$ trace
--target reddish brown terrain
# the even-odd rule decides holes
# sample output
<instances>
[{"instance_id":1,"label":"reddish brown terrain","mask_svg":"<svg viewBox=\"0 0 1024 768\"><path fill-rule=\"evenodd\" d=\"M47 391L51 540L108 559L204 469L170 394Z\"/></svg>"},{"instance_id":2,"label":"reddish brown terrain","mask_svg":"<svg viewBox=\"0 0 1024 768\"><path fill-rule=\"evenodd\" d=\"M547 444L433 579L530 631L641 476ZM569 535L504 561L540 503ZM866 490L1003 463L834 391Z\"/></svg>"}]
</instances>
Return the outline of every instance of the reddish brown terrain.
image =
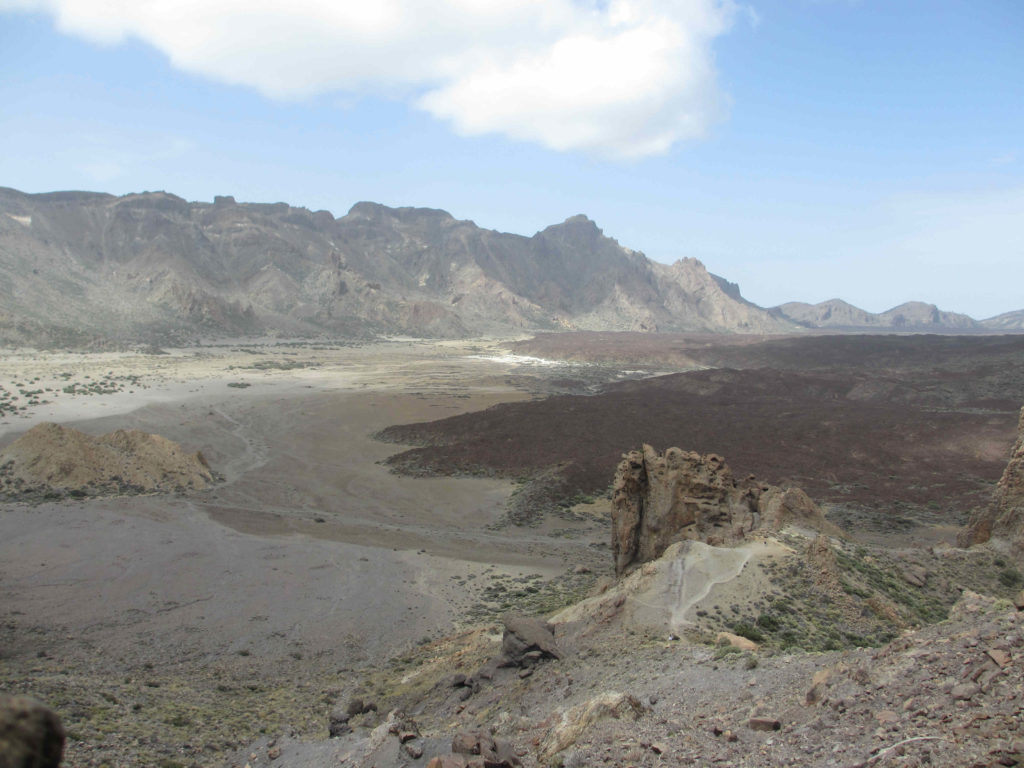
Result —
<instances>
[{"instance_id":1,"label":"reddish brown terrain","mask_svg":"<svg viewBox=\"0 0 1024 768\"><path fill-rule=\"evenodd\" d=\"M948 542L973 508L987 503L1014 440L1019 407L1024 400L1024 336L830 336L772 338L580 333L546 335L512 345L517 353L579 362L566 376L592 377L594 367L637 365L657 370L691 368L685 372L608 384L596 394L571 394L498 406L437 421L392 427L381 433L384 438L421 446L392 456L391 466L404 473L489 474L529 481L509 505L512 520L525 521L577 498L605 493L623 452L647 443L661 449L669 446L726 456L738 477L748 473L778 485L797 484L828 509L829 518L857 533L938 530Z\"/></svg>"}]
</instances>

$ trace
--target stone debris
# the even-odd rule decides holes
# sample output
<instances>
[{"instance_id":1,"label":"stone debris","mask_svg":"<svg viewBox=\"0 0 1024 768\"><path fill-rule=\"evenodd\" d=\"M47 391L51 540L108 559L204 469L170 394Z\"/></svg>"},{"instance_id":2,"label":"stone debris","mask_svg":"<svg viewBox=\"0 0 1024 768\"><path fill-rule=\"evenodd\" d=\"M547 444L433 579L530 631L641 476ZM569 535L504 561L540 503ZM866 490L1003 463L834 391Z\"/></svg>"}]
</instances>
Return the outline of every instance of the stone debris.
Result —
<instances>
[{"instance_id":1,"label":"stone debris","mask_svg":"<svg viewBox=\"0 0 1024 768\"><path fill-rule=\"evenodd\" d=\"M427 764L429 768L519 768L522 764L512 745L505 741L498 739L483 731L467 731L456 733L451 742L451 754L436 756Z\"/></svg>"},{"instance_id":2,"label":"stone debris","mask_svg":"<svg viewBox=\"0 0 1024 768\"><path fill-rule=\"evenodd\" d=\"M753 717L748 720L748 727L753 730L758 731L776 731L781 729L781 724L779 720L773 718L763 717Z\"/></svg>"}]
</instances>

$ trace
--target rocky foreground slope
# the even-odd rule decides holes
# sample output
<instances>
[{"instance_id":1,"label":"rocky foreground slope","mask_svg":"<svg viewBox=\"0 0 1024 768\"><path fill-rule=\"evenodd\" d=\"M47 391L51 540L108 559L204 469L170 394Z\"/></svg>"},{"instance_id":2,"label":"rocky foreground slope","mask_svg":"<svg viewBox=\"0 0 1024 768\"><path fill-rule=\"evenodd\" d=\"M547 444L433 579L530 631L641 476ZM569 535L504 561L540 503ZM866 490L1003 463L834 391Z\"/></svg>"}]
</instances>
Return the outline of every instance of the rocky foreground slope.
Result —
<instances>
[{"instance_id":1,"label":"rocky foreground slope","mask_svg":"<svg viewBox=\"0 0 1024 768\"><path fill-rule=\"evenodd\" d=\"M216 670L205 716L177 704L180 681L148 669L138 675L70 677L61 663L41 654L36 661L45 671L34 690L67 713L70 765L138 764L140 754L167 768L209 766L316 768L327 765L435 768L628 765L838 766L1012 766L1024 759L1024 599L1019 565L987 547L894 550L857 544L821 522L812 503L793 519L782 511L752 518L721 460L670 449L663 457L647 450L626 456L619 474L628 475L637 458L650 465L649 489L626 497L665 514L647 522L682 522L683 532L653 560L636 564L624 578L599 580L591 596L544 618L508 615L498 624L473 624L458 634L417 644L379 667L318 677L298 675L285 697L261 688L258 677L237 678ZM725 542L713 526L686 526L686 513L695 504L714 521L738 508L736 538ZM293 727L266 726L276 705L304 715ZM659 536L655 526L639 529L639 550L654 553ZM164 705L148 693L166 689ZM233 694L236 687L252 691L244 700ZM103 738L82 739L96 728ZM760 486L761 497L780 497Z\"/></svg>"},{"instance_id":2,"label":"rocky foreground slope","mask_svg":"<svg viewBox=\"0 0 1024 768\"><path fill-rule=\"evenodd\" d=\"M671 449L662 457L647 448L627 455L619 469L613 520L614 540L626 529L641 539L637 550L653 554L665 537L656 524L639 528L630 509L659 508L649 522L681 527L674 543L623 578L603 585L595 595L544 620L509 616L500 628L483 627L434 643L370 677L337 702L326 721L331 739L311 742L280 735L261 739L236 755L230 766L426 766L432 768L619 765L831 766L857 768L886 764L910 766L1015 766L1024 759L1024 591L1011 600L982 595L964 586L962 579L1007 565L984 549L870 554L839 536L825 536L804 526L825 523L804 503L799 529L785 528L783 516L765 516L756 522L721 460ZM710 544L722 531L685 522L695 505L719 520L735 512L739 528L729 548ZM843 627L842 652L809 653L811 636ZM889 627L888 642L877 643L846 630L864 619ZM925 624L919 613L937 585L947 604ZM731 602L731 631L715 630L707 615ZM800 631L777 635L774 630L795 620ZM641 483L635 470L650 465Z\"/></svg>"},{"instance_id":3,"label":"rocky foreground slope","mask_svg":"<svg viewBox=\"0 0 1024 768\"><path fill-rule=\"evenodd\" d=\"M439 210L358 203L344 217L278 204L240 204L230 197L217 197L213 203L188 202L164 191L116 196L84 192L61 192L33 195L0 188L0 343L80 345L105 339L184 341L200 336L409 334L430 337L455 337L540 328L767 333L793 331L797 326L743 300L736 286L712 274L693 258L668 265L656 263L605 236L595 223L579 215L527 237L486 230Z\"/></svg>"}]
</instances>

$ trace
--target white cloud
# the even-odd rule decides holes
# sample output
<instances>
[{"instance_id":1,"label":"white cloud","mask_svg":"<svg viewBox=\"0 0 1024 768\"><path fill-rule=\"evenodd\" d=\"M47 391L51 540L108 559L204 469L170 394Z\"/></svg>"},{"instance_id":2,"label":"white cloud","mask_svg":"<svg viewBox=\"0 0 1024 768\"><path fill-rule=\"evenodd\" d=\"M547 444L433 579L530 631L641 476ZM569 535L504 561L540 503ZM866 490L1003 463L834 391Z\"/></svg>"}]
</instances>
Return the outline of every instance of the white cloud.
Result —
<instances>
[{"instance_id":1,"label":"white cloud","mask_svg":"<svg viewBox=\"0 0 1024 768\"><path fill-rule=\"evenodd\" d=\"M347 0L0 0L0 10L44 11L54 17L59 30L110 46L135 37L165 53L176 68L224 82L252 87L275 99L299 99L326 92L380 93L403 98L468 135L495 133L560 150L581 150L623 158L663 153L676 142L702 136L719 114L721 105L710 48L714 39L728 30L738 9L732 0L377 0L361 3Z\"/></svg>"}]
</instances>

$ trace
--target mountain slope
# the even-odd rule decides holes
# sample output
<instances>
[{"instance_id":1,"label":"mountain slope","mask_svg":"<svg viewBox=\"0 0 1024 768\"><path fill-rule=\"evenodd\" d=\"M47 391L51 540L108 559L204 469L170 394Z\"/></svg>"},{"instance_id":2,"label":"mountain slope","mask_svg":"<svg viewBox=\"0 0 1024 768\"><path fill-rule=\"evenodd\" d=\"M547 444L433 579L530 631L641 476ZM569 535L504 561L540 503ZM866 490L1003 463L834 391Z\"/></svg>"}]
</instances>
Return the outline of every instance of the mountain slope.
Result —
<instances>
[{"instance_id":1,"label":"mountain slope","mask_svg":"<svg viewBox=\"0 0 1024 768\"><path fill-rule=\"evenodd\" d=\"M985 329L984 325L966 315L939 310L935 305L921 302L907 302L882 313L872 313L858 308L840 299L833 299L813 305L801 302L790 302L771 309L777 316L790 320L806 327L839 330L866 330L956 332L980 331Z\"/></svg>"},{"instance_id":2,"label":"mountain slope","mask_svg":"<svg viewBox=\"0 0 1024 768\"><path fill-rule=\"evenodd\" d=\"M1005 313L980 321L983 326L989 329L995 330L1014 331L1024 330L1024 310L1020 310Z\"/></svg>"},{"instance_id":3,"label":"mountain slope","mask_svg":"<svg viewBox=\"0 0 1024 768\"><path fill-rule=\"evenodd\" d=\"M538 329L640 330L769 333L795 330L795 324L742 300L735 286L711 274L694 258L662 266L606 237L586 216L576 216L528 237L489 231L439 210L358 203L342 218L283 204L239 204L229 197L217 197L213 203L190 203L164 191L116 196L84 191L31 195L0 188L0 341L30 343L35 339L78 345L91 338L185 340L200 335L283 335L397 333L444 337Z\"/></svg>"}]
</instances>

